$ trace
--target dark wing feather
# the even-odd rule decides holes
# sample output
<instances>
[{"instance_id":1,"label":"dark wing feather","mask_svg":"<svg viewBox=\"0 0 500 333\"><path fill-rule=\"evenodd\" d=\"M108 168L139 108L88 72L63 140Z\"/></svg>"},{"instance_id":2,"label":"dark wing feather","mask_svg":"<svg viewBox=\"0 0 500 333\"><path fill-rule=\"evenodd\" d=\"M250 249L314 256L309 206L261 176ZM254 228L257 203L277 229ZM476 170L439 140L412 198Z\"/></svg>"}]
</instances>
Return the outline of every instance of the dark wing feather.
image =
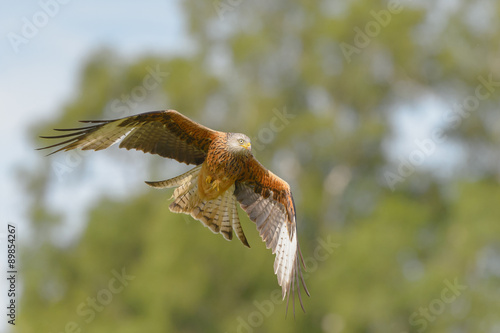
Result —
<instances>
[{"instance_id":1,"label":"dark wing feather","mask_svg":"<svg viewBox=\"0 0 500 333\"><path fill-rule=\"evenodd\" d=\"M96 121L81 121L94 124L83 128L62 129L55 129L59 131L72 132L67 134L52 136L41 136L52 139L67 138L69 139L40 149L62 146L51 154L62 150L66 151L79 148L85 150L99 150L104 149L122 140L119 147L129 149L135 149L173 159L188 164L201 164L205 159L210 143L220 133L203 126L193 121L174 110L169 110L144 113L114 120Z\"/></svg>"},{"instance_id":2,"label":"dark wing feather","mask_svg":"<svg viewBox=\"0 0 500 333\"><path fill-rule=\"evenodd\" d=\"M252 157L247 166L245 174L237 181L234 193L242 208L256 224L259 233L268 248L272 249L272 253L276 255L274 270L282 290L283 299L287 296L287 311L290 292L292 293L294 312L295 316L295 290L297 292L302 310L305 311L302 303L299 278L307 295L309 294L303 278L301 265L305 267L297 238L295 212L295 207L289 185L264 167Z\"/></svg>"}]
</instances>

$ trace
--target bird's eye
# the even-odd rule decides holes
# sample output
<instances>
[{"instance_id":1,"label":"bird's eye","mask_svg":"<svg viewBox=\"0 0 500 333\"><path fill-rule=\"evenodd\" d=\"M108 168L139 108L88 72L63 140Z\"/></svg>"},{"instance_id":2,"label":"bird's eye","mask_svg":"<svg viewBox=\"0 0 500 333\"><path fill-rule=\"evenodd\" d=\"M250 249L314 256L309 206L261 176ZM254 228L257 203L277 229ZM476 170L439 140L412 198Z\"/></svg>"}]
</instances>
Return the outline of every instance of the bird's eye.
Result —
<instances>
[{"instance_id":1,"label":"bird's eye","mask_svg":"<svg viewBox=\"0 0 500 333\"><path fill-rule=\"evenodd\" d=\"M243 139L239 139L238 141L241 145L242 143L243 145L244 141Z\"/></svg>"}]
</instances>

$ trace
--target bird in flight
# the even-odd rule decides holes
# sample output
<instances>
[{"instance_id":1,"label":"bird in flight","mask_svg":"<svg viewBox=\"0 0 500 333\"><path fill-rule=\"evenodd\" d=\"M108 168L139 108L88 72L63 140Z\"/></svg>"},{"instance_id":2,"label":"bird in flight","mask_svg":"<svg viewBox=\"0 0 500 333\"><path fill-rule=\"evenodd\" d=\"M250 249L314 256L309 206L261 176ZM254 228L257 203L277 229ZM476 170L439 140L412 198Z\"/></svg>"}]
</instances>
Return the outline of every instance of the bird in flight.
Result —
<instances>
[{"instance_id":1,"label":"bird in flight","mask_svg":"<svg viewBox=\"0 0 500 333\"><path fill-rule=\"evenodd\" d=\"M201 222L213 232L222 234L225 239L232 240L233 232L245 246L250 247L240 224L236 201L255 224L262 239L275 256L274 271L282 290L283 301L287 297L287 312L291 292L295 314L295 291L298 296L302 310L305 312L301 297L300 282L309 297L309 292L304 281L301 266L305 266L299 246L297 236L295 207L290 187L287 183L260 164L252 155L250 139L245 134L215 131L195 122L174 110L167 110L143 113L114 120L88 121L80 121L91 125L85 127L55 130L68 133L54 136L41 136L41 138L67 140L40 149L59 147L52 154L79 148L83 150L101 150L121 141L119 148L133 149L174 159L183 163L196 165L193 169L179 176L164 181L146 181L146 184L155 188L174 188L173 201L169 206L171 212L188 214Z\"/></svg>"}]
</instances>

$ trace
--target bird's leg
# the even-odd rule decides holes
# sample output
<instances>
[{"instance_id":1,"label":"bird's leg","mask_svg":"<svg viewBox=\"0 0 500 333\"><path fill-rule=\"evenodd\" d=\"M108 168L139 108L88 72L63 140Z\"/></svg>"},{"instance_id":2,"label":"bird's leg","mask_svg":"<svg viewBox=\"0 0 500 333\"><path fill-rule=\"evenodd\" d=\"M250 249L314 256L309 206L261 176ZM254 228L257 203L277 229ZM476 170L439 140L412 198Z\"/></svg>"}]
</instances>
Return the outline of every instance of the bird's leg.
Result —
<instances>
[{"instance_id":1,"label":"bird's leg","mask_svg":"<svg viewBox=\"0 0 500 333\"><path fill-rule=\"evenodd\" d=\"M212 178L209 174L206 178L206 183L209 184L212 182Z\"/></svg>"}]
</instances>

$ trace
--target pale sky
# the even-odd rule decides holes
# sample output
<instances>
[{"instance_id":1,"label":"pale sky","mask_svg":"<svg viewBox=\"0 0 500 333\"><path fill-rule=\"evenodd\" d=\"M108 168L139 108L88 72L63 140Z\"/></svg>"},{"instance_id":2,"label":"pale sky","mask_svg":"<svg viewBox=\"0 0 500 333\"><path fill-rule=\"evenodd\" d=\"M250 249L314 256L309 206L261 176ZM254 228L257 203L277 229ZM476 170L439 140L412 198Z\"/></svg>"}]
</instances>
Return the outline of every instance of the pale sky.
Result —
<instances>
[{"instance_id":1,"label":"pale sky","mask_svg":"<svg viewBox=\"0 0 500 333\"><path fill-rule=\"evenodd\" d=\"M123 57L132 59L151 53L163 55L179 53L189 45L184 37L184 18L177 3L157 0L149 1L147 5L134 1L116 1L100 2L93 0L84 2L75 0L62 4L54 0L59 7L50 9L44 8L37 2L23 3L2 1L5 5L0 13L1 51L0 56L0 105L4 119L0 126L1 143L4 159L0 166L0 175L2 183L1 202L5 207L2 220L20 221L23 198L17 197L21 194L13 180L15 172L21 167L34 163L34 154L31 141L26 137L27 127L40 121L56 117L63 104L68 102L76 92L82 62L97 50L105 46L114 50ZM13 35L22 37L30 32L27 21L33 24L38 22L40 26L37 31L23 40L27 43L12 43Z\"/></svg>"},{"instance_id":2,"label":"pale sky","mask_svg":"<svg viewBox=\"0 0 500 333\"><path fill-rule=\"evenodd\" d=\"M145 3L131 0L113 1L70 1L56 0L15 2L0 0L0 93L0 104L3 120L0 124L0 143L3 158L0 167L0 181L2 185L0 193L0 243L5 245L6 225L13 222L17 227L17 238L26 241L29 232L26 209L31 199L18 184L16 175L21 168L36 169L38 151L34 151L33 144L27 135L29 126L40 121L56 117L63 104L71 100L76 91L82 62L97 50L105 46L112 49L125 59L134 59L147 54L167 55L180 53L191 47L185 36L185 20L177 1L152 0ZM5 279L0 279L0 303L7 302ZM0 271L6 272L6 253L0 244ZM5 330L7 320L0 320L0 332ZM64 196L56 191L54 197L64 201ZM69 188L64 186L63 194L68 195ZM78 195L85 196L84 192L75 189ZM75 207L76 213L81 212L83 208Z\"/></svg>"}]
</instances>

